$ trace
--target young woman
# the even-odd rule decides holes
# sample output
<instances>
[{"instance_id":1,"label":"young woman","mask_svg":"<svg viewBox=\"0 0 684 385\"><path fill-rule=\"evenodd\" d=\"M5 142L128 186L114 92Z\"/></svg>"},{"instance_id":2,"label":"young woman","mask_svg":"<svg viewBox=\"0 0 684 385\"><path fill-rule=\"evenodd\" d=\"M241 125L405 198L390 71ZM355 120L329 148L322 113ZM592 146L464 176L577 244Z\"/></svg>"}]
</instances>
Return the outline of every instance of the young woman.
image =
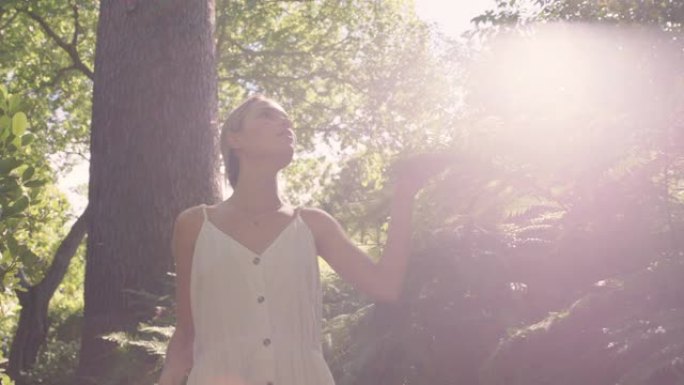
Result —
<instances>
[{"instance_id":1,"label":"young woman","mask_svg":"<svg viewBox=\"0 0 684 385\"><path fill-rule=\"evenodd\" d=\"M233 111L222 128L220 144L229 180L234 190L230 198L213 206L201 205L187 209L178 215L174 225L172 250L176 263L177 326L168 347L165 365L159 381L159 385L178 385L188 374L187 385L330 385L335 384L321 352L321 295L317 256L323 257L337 273L360 291L378 301L395 301L399 296L410 250L412 208L414 196L432 174L443 169L449 163L444 157L427 155L417 157L396 166L388 239L381 259L377 264L350 241L337 221L324 210L284 205L277 187L277 172L291 163L296 138L289 117L279 104L262 96L253 96Z\"/></svg>"}]
</instances>

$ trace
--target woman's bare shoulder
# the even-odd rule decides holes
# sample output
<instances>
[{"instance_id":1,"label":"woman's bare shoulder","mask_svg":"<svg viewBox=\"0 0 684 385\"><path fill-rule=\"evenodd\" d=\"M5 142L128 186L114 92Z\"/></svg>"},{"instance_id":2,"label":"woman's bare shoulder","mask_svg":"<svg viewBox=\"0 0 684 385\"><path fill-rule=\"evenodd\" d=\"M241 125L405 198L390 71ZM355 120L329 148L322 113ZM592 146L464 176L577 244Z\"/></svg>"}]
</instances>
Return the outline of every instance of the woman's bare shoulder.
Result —
<instances>
[{"instance_id":1,"label":"woman's bare shoulder","mask_svg":"<svg viewBox=\"0 0 684 385\"><path fill-rule=\"evenodd\" d=\"M300 209L301 216L304 221L310 228L314 234L321 233L326 233L339 226L337 220L330 214L324 210L319 208L302 206Z\"/></svg>"},{"instance_id":2,"label":"woman's bare shoulder","mask_svg":"<svg viewBox=\"0 0 684 385\"><path fill-rule=\"evenodd\" d=\"M174 227L174 231L178 236L182 236L184 238L195 238L201 227L204 217L204 204L200 204L182 210L176 217Z\"/></svg>"},{"instance_id":3,"label":"woman's bare shoulder","mask_svg":"<svg viewBox=\"0 0 684 385\"><path fill-rule=\"evenodd\" d=\"M302 217L307 220L309 219L314 221L319 220L323 217L330 216L327 212L319 208L312 207L306 206L299 206L298 209Z\"/></svg>"}]
</instances>

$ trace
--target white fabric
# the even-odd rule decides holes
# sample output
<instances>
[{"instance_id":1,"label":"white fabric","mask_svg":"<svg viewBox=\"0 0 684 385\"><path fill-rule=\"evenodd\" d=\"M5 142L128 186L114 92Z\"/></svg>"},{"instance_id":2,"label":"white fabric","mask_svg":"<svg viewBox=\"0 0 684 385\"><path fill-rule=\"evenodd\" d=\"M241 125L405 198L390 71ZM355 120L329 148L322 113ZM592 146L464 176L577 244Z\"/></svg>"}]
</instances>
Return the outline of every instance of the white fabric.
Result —
<instances>
[{"instance_id":1,"label":"white fabric","mask_svg":"<svg viewBox=\"0 0 684 385\"><path fill-rule=\"evenodd\" d=\"M322 354L321 345L321 292L317 255L311 230L296 210L294 218L261 255L255 253L219 229L208 219L203 205L204 219L195 244L191 276L191 304L195 333L193 349L194 363L186 385L334 385L334 381Z\"/></svg>"}]
</instances>

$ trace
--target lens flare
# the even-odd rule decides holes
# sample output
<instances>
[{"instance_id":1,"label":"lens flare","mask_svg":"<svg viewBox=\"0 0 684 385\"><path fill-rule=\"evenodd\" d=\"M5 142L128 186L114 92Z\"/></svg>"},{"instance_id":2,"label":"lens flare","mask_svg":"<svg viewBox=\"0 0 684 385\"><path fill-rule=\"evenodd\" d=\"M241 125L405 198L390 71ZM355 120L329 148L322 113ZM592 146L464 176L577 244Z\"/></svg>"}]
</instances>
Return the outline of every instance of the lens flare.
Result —
<instances>
[{"instance_id":1,"label":"lens flare","mask_svg":"<svg viewBox=\"0 0 684 385\"><path fill-rule=\"evenodd\" d=\"M487 139L482 145L492 152L549 167L570 163L588 163L602 159L607 160L629 151L644 130L666 130L672 126L677 110L681 114L684 91L684 37L639 27L624 27L572 24L531 25L514 33L502 34L492 40L485 51L472 63L470 85L470 103L485 115L484 132Z\"/></svg>"}]
</instances>

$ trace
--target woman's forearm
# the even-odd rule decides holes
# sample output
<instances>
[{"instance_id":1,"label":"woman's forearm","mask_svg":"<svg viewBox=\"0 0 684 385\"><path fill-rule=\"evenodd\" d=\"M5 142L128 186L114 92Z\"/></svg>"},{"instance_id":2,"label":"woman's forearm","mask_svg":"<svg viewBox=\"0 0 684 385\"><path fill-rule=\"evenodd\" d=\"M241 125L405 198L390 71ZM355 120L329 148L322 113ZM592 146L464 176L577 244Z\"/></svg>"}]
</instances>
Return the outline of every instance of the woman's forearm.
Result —
<instances>
[{"instance_id":1,"label":"woman's forearm","mask_svg":"<svg viewBox=\"0 0 684 385\"><path fill-rule=\"evenodd\" d=\"M383 288L383 299L390 301L396 301L400 296L411 249L412 227L412 214L413 210L415 193L399 185L394 188L394 193L392 197L387 240L382 256L377 266L378 270L379 280L382 284Z\"/></svg>"},{"instance_id":2,"label":"woman's forearm","mask_svg":"<svg viewBox=\"0 0 684 385\"><path fill-rule=\"evenodd\" d=\"M164 365L159 380L158 385L180 385L189 371L193 364L192 359L192 344L193 342L191 337L176 330L169 341Z\"/></svg>"}]
</instances>

